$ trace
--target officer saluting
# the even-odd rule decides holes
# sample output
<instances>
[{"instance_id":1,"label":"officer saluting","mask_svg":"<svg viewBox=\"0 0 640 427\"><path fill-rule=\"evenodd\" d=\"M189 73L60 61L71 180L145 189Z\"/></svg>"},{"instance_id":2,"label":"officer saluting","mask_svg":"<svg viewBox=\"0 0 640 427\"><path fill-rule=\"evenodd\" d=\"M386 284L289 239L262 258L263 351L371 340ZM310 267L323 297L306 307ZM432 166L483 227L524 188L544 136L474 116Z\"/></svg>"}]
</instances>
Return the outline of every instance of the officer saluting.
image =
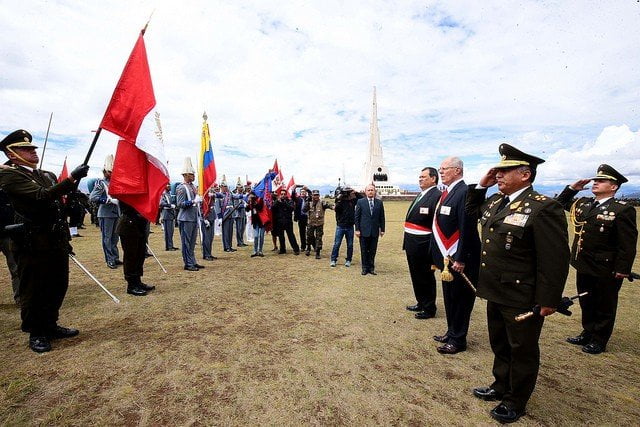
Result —
<instances>
[{"instance_id":1,"label":"officer saluting","mask_svg":"<svg viewBox=\"0 0 640 427\"><path fill-rule=\"evenodd\" d=\"M20 233L13 236L14 249L20 280L20 287L22 330L30 333L29 346L34 352L46 352L51 350L50 339L73 337L78 334L79 330L62 327L57 324L59 309L64 299L68 287L70 243L70 235L61 199L63 195L72 193L76 189L78 180L87 175L89 167L85 165L79 166L73 170L68 178L59 183L54 173L36 169L39 160L35 145L31 145L32 137L26 130L17 130L5 137L0 143L0 148L10 160L0 170L0 185L8 195L15 210L16 221L24 224L24 228Z\"/></svg>"},{"instance_id":2,"label":"officer saluting","mask_svg":"<svg viewBox=\"0 0 640 427\"><path fill-rule=\"evenodd\" d=\"M561 205L554 200L538 193L532 188L537 166L545 160L524 153L507 144L501 144L499 150L503 160L480 179L479 185L471 185L467 194L466 211L468 215L479 216L482 230L481 265L476 295L487 300L487 320L491 347L494 353L493 373L495 380L490 386L473 389L473 394L481 400L502 400L489 414L499 422L514 422L524 414L526 405L535 387L539 366L539 353L538 341L545 316L552 314L560 301L568 272L569 256L566 218ZM540 305L540 316L530 318L523 322L515 322L515 316L536 306ZM500 191L485 201L486 190L497 183Z\"/></svg>"},{"instance_id":3,"label":"officer saluting","mask_svg":"<svg viewBox=\"0 0 640 427\"><path fill-rule=\"evenodd\" d=\"M577 288L579 293L588 292L580 301L583 330L578 336L567 338L569 343L583 346L581 350L592 355L603 352L612 333L617 309L618 295L623 279L629 276L635 256L638 233L636 225L636 213L634 208L614 198L616 192L627 179L608 164L601 164L594 178L579 180L566 188L558 197L558 201L570 212L575 232L570 263L577 271ZM593 179L592 192L595 197L581 197L574 204L571 199Z\"/></svg>"}]
</instances>

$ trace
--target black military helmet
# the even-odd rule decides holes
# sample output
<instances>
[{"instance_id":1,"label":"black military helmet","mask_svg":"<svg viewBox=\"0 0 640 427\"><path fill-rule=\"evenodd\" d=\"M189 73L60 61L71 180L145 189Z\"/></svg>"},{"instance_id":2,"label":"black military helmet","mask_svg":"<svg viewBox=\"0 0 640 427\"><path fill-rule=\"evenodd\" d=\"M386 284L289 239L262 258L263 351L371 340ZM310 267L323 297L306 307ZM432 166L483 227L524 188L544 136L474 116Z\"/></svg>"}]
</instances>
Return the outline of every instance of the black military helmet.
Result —
<instances>
[{"instance_id":1,"label":"black military helmet","mask_svg":"<svg viewBox=\"0 0 640 427\"><path fill-rule=\"evenodd\" d=\"M15 148L39 148L32 144L32 135L28 131L20 129L12 132L3 139L0 143L0 150L6 152L10 149Z\"/></svg>"},{"instance_id":2,"label":"black military helmet","mask_svg":"<svg viewBox=\"0 0 640 427\"><path fill-rule=\"evenodd\" d=\"M499 164L494 166L494 168L503 169L521 166L529 166L530 168L535 170L538 164L544 163L546 161L539 158L525 153L508 144L504 143L499 146L499 152L501 155L501 160Z\"/></svg>"},{"instance_id":3,"label":"black military helmet","mask_svg":"<svg viewBox=\"0 0 640 427\"><path fill-rule=\"evenodd\" d=\"M593 180L610 180L614 181L619 185L624 183L629 180L626 178L612 167L606 164L602 164L598 167L596 176L591 178Z\"/></svg>"}]
</instances>

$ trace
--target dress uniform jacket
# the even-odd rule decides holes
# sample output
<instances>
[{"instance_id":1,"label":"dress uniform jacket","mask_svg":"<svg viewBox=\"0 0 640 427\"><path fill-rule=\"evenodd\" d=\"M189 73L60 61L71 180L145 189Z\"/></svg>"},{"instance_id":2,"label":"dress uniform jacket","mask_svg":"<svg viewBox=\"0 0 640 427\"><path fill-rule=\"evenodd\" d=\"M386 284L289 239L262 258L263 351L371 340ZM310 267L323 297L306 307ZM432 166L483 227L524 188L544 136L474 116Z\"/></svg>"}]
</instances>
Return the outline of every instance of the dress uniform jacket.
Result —
<instances>
[{"instance_id":1,"label":"dress uniform jacket","mask_svg":"<svg viewBox=\"0 0 640 427\"><path fill-rule=\"evenodd\" d=\"M161 220L176 220L176 213L175 208L172 207L172 198L171 194L166 190L161 197L159 207L161 208L160 217Z\"/></svg>"},{"instance_id":2,"label":"dress uniform jacket","mask_svg":"<svg viewBox=\"0 0 640 427\"><path fill-rule=\"evenodd\" d=\"M59 311L68 287L68 256L72 251L68 226L64 214L61 197L75 190L75 184L68 178L59 183L53 173L40 170L31 171L25 168L6 162L12 167L0 170L0 185L8 195L16 214L16 221L24 224L23 234L13 236L14 249L20 280L19 290L21 301L22 330L37 336L45 335L55 328Z\"/></svg>"},{"instance_id":3,"label":"dress uniform jacket","mask_svg":"<svg viewBox=\"0 0 640 427\"><path fill-rule=\"evenodd\" d=\"M521 193L518 197L498 212L498 208L504 195L497 193L484 202L486 189L477 189L471 185L467 206L470 215L479 215L482 232L482 242L481 265L476 295L497 303L529 310L536 304L548 307L556 307L560 301L568 273L568 262L569 256L566 219L561 207L556 201L538 193L530 188Z\"/></svg>"},{"instance_id":4,"label":"dress uniform jacket","mask_svg":"<svg viewBox=\"0 0 640 427\"><path fill-rule=\"evenodd\" d=\"M107 203L108 198L110 197L108 192L109 186L109 181L105 179L98 179L96 182L94 187L90 194L90 201L99 205L97 214L98 218L118 218L120 214L118 205L114 203Z\"/></svg>"},{"instance_id":5,"label":"dress uniform jacket","mask_svg":"<svg viewBox=\"0 0 640 427\"><path fill-rule=\"evenodd\" d=\"M616 199L612 198L608 200L602 205L592 209L594 197L582 197L575 202L575 210L576 220L584 223L582 237L576 236L573 241L571 257L571 264L579 272L593 276L610 277L615 273L630 274L636 252L636 244L638 233L636 225L636 213L634 207ZM578 193L567 186L557 199L567 211L571 209L573 197ZM578 252L578 243L581 247Z\"/></svg>"}]
</instances>

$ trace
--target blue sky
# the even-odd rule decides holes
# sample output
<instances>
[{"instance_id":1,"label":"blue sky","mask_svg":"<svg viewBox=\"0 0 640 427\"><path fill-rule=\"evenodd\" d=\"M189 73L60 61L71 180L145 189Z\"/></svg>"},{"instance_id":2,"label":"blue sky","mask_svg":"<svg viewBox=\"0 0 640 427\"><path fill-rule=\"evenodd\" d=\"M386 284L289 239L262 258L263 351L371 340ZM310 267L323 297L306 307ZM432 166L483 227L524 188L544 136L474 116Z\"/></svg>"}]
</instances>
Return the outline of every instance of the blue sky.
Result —
<instances>
[{"instance_id":1,"label":"blue sky","mask_svg":"<svg viewBox=\"0 0 640 427\"><path fill-rule=\"evenodd\" d=\"M630 178L627 188L640 187L640 30L640 3L620 0L603 4L593 1L395 1L129 1L91 2L26 0L21 2L2 1L0 67L0 136L20 127L32 131L38 143L43 141L50 112L54 113L44 168L58 172L66 155L71 167L82 161L138 33L153 10L153 16L145 38L172 179L179 179L185 155L197 159L203 111L207 111L218 172L234 182L238 176L257 180L277 157L287 179L293 174L297 182L316 186L334 184L343 174L349 184L358 184L368 146L373 86L377 86L379 129L390 178L402 187L414 183L421 167L436 166L449 154L465 160L467 181L473 182L498 159L497 146L505 141L548 160L539 170L537 185L554 188L592 174L600 163L608 162ZM116 138L104 131L92 159L90 176L98 176L105 156L115 151Z\"/></svg>"}]
</instances>

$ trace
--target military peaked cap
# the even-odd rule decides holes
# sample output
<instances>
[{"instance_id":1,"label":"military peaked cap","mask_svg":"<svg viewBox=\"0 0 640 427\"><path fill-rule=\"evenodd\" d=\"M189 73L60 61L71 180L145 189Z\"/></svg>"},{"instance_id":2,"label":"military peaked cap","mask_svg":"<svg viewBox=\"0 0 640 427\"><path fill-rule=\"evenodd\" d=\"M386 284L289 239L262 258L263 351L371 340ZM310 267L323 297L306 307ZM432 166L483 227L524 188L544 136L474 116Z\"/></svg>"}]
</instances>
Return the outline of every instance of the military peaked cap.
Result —
<instances>
[{"instance_id":1,"label":"military peaked cap","mask_svg":"<svg viewBox=\"0 0 640 427\"><path fill-rule=\"evenodd\" d=\"M534 169L540 164L545 162L545 160L539 158L525 153L506 143L499 146L499 152L501 155L501 160L499 164L494 166L494 168L509 168L521 166L528 166Z\"/></svg>"},{"instance_id":2,"label":"military peaked cap","mask_svg":"<svg viewBox=\"0 0 640 427\"><path fill-rule=\"evenodd\" d=\"M39 148L31 143L32 141L32 135L25 130L20 129L13 132L6 136L0 143L0 150L5 152L9 149L14 148Z\"/></svg>"},{"instance_id":3,"label":"military peaked cap","mask_svg":"<svg viewBox=\"0 0 640 427\"><path fill-rule=\"evenodd\" d=\"M312 190L312 195L320 195L320 194L319 190Z\"/></svg>"},{"instance_id":4,"label":"military peaked cap","mask_svg":"<svg viewBox=\"0 0 640 427\"><path fill-rule=\"evenodd\" d=\"M609 180L616 181L617 184L623 184L629 180L626 178L612 167L606 164L602 164L598 167L596 176L590 179L597 180Z\"/></svg>"}]
</instances>

